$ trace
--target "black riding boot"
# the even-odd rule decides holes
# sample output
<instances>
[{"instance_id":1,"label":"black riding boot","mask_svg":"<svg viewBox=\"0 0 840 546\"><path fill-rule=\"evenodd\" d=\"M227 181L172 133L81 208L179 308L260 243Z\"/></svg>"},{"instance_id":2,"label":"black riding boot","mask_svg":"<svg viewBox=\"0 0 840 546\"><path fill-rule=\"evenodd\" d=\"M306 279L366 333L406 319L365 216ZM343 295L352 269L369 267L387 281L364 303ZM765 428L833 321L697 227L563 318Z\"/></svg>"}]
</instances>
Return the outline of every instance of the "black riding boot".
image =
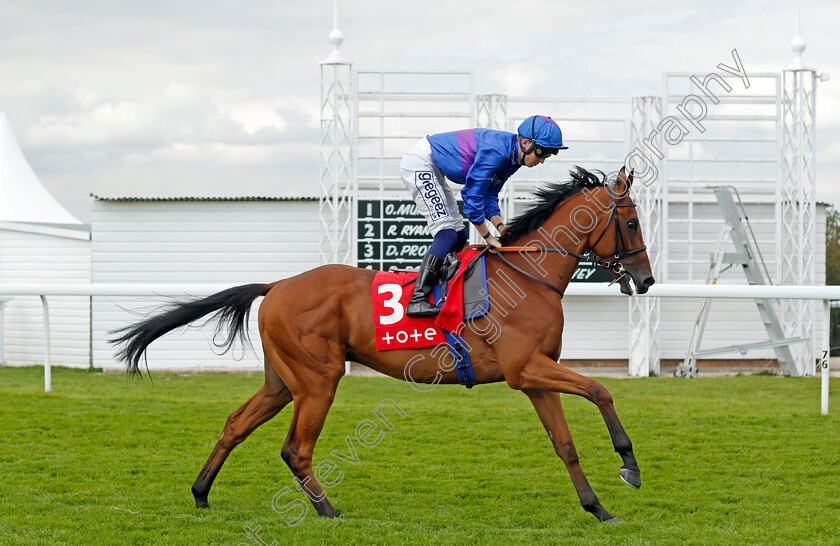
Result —
<instances>
[{"instance_id":1,"label":"black riding boot","mask_svg":"<svg viewBox=\"0 0 840 546\"><path fill-rule=\"evenodd\" d=\"M415 283L415 288L406 310L406 314L411 318L434 316L438 314L440 309L428 301L435 280L442 261L441 259L428 253L424 258L418 270L418 276Z\"/></svg>"}]
</instances>

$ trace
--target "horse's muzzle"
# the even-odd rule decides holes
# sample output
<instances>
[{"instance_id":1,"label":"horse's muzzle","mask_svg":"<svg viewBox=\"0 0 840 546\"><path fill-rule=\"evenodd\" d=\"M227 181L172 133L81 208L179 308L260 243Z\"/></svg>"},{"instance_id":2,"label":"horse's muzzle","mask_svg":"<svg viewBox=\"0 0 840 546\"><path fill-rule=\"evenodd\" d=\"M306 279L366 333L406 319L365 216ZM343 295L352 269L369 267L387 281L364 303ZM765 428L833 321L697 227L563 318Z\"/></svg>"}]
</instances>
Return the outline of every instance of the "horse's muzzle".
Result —
<instances>
[{"instance_id":1,"label":"horse's muzzle","mask_svg":"<svg viewBox=\"0 0 840 546\"><path fill-rule=\"evenodd\" d=\"M641 283L636 283L636 287L638 294L642 294L646 293L653 284L655 284L655 280L653 276L649 276L644 279ZM635 283L635 278L634 281Z\"/></svg>"}]
</instances>

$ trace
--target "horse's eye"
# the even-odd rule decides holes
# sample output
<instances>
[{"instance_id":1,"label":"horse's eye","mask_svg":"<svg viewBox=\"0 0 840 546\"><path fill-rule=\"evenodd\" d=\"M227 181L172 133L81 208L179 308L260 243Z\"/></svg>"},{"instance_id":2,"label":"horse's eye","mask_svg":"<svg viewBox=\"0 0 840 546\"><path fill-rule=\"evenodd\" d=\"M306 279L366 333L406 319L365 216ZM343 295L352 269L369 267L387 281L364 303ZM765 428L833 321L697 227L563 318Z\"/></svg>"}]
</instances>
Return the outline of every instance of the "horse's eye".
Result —
<instances>
[{"instance_id":1,"label":"horse's eye","mask_svg":"<svg viewBox=\"0 0 840 546\"><path fill-rule=\"evenodd\" d=\"M638 223L634 220L631 220L626 223L628 229L632 231L637 231L638 227Z\"/></svg>"}]
</instances>

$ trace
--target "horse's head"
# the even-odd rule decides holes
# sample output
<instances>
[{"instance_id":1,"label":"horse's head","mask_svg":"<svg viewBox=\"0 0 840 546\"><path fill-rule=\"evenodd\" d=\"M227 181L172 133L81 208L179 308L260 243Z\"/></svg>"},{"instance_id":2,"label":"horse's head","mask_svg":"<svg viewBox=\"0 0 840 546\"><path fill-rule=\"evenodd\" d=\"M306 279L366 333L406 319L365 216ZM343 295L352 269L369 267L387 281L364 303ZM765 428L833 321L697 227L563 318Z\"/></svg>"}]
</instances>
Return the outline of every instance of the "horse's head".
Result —
<instances>
[{"instance_id":1,"label":"horse's head","mask_svg":"<svg viewBox=\"0 0 840 546\"><path fill-rule=\"evenodd\" d=\"M614 182L609 181L577 166L571 173L572 181L552 184L535 190L536 205L509 223L501 241L504 246L520 244L541 251L536 255L527 259L543 277L548 273L539 265L550 251L573 255L579 259L588 259L587 252L596 254L600 266L608 266L620 284L622 292L629 295L634 294L630 279L639 293L645 293L654 282L649 261L634 204L630 197L633 175L627 176L623 167Z\"/></svg>"},{"instance_id":2,"label":"horse's head","mask_svg":"<svg viewBox=\"0 0 840 546\"><path fill-rule=\"evenodd\" d=\"M629 196L633 181L633 172L627 175L623 166L614 183L603 187L608 201L602 209L602 217L595 228L590 234L589 240L591 251L604 261L611 264L611 271L620 284L622 293L633 295L632 280L638 293L643 294L655 283L634 202Z\"/></svg>"}]
</instances>

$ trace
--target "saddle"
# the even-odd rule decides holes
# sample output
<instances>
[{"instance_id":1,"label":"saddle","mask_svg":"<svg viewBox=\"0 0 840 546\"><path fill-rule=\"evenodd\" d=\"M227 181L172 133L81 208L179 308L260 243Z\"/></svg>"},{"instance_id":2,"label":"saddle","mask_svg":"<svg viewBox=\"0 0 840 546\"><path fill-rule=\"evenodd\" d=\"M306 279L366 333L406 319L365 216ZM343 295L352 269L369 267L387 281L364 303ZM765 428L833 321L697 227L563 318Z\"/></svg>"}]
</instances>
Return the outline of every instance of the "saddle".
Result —
<instances>
[{"instance_id":1,"label":"saddle","mask_svg":"<svg viewBox=\"0 0 840 546\"><path fill-rule=\"evenodd\" d=\"M482 316L488 312L490 306L488 297L487 278L484 252L476 256L467 264L467 268L463 275L463 313L464 319L475 318ZM453 252L446 256L440 270L436 284L433 288L432 293L435 305L441 307L451 291L450 282L456 275L462 263L460 258Z\"/></svg>"}]
</instances>

